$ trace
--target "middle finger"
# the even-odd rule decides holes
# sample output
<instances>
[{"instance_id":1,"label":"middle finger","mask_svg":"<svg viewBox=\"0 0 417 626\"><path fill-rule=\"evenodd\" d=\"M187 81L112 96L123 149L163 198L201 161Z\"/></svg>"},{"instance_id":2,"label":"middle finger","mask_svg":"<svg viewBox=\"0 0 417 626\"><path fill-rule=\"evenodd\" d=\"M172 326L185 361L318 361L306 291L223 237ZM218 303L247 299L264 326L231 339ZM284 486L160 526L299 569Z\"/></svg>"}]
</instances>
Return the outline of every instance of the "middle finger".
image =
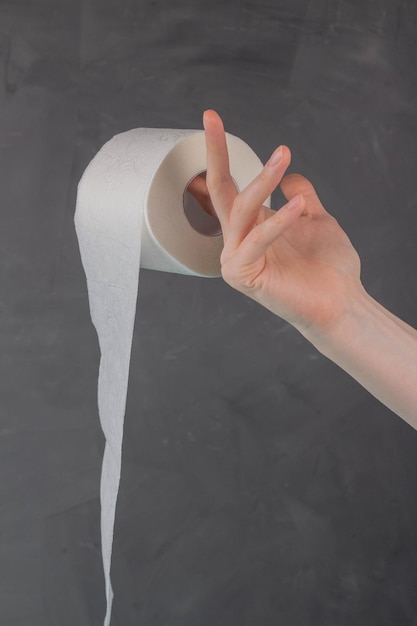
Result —
<instances>
[{"instance_id":1,"label":"middle finger","mask_svg":"<svg viewBox=\"0 0 417 626\"><path fill-rule=\"evenodd\" d=\"M258 176L257 176L239 193L234 202L229 218L229 236L226 243L229 250L237 249L241 242L252 229L257 222L260 216L260 210L263 204L279 184L283 176L291 161L291 152L287 146L280 146L273 154Z\"/></svg>"}]
</instances>

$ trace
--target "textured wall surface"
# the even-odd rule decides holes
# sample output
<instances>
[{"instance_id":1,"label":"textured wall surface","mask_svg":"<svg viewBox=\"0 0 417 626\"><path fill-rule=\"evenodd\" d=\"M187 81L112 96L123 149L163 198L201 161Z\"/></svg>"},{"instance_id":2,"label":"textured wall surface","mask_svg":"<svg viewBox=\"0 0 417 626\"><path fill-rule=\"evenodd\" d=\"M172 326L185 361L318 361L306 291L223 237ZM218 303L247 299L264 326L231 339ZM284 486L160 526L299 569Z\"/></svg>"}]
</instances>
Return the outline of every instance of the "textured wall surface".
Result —
<instances>
[{"instance_id":1,"label":"textured wall surface","mask_svg":"<svg viewBox=\"0 0 417 626\"><path fill-rule=\"evenodd\" d=\"M264 161L281 142L293 150L292 171L300 171L313 181L324 205L344 227L362 258L364 285L377 300L416 328L417 324L417 5L415 0L195 0L0 0L0 343L0 626L100 626L105 610L99 534L99 482L103 444L95 403L99 348L89 316L86 286L73 225L77 180L95 153L114 134L136 127L201 128L202 110L213 107L223 115L227 130L247 141ZM218 279L204 279L142 270L140 278L140 314L136 324L126 420L123 466L113 556L114 626L409 626L417 624L417 433L310 346L294 329ZM273 198L276 208L284 201L278 191Z\"/></svg>"}]
</instances>

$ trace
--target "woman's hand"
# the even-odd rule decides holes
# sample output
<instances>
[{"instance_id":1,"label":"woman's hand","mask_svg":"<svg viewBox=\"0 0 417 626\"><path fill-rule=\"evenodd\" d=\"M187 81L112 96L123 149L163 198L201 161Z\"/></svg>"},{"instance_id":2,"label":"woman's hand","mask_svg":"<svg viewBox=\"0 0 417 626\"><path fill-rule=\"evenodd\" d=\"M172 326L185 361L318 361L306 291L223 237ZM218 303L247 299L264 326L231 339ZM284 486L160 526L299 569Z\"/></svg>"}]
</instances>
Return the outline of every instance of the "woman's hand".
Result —
<instances>
[{"instance_id":1,"label":"woman's hand","mask_svg":"<svg viewBox=\"0 0 417 626\"><path fill-rule=\"evenodd\" d=\"M222 225L224 246L221 256L222 275L226 282L292 324L322 353L347 372L379 400L417 429L417 331L388 311L367 294L360 281L360 260L349 239L337 222L323 207L310 182L301 175L293 174L283 177L290 162L290 150L281 145L282 158L276 163L271 159L256 178L238 194L230 175L226 142L222 120L212 109L204 114L207 149L207 184L213 206ZM289 203L276 212L262 205L278 184Z\"/></svg>"},{"instance_id":2,"label":"woman's hand","mask_svg":"<svg viewBox=\"0 0 417 626\"><path fill-rule=\"evenodd\" d=\"M207 185L213 206L222 226L224 246L221 256L222 276L227 283L289 322L304 333L309 329L321 333L337 323L347 309L351 298L364 291L360 281L360 260L348 237L336 221L323 207L311 183L299 174L284 175L290 163L291 155L289 148L284 145L277 149L260 174L239 194L231 178L226 141L222 120L214 110L204 112L203 121L206 135L207 155ZM288 202L278 212L267 208L263 204L278 184Z\"/></svg>"}]
</instances>

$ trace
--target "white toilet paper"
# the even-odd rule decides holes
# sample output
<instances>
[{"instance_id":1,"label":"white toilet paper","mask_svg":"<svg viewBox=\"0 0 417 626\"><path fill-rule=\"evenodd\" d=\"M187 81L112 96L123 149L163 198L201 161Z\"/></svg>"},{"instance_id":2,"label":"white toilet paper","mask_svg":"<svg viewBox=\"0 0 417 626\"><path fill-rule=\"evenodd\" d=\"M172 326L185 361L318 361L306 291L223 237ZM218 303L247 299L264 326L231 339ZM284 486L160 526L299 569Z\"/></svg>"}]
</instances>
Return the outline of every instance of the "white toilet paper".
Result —
<instances>
[{"instance_id":1,"label":"white toilet paper","mask_svg":"<svg viewBox=\"0 0 417 626\"><path fill-rule=\"evenodd\" d=\"M121 469L122 439L132 341L139 281L139 267L204 277L221 277L219 258L223 247L223 235L203 234L192 227L184 209L184 192L189 182L198 174L206 170L206 150L204 132L195 130L149 129L139 128L117 135L105 144L87 167L78 186L75 225L85 272L92 320L97 332L101 355L98 382L98 405L101 424L106 439L101 478L101 534L107 608L104 625L110 625L113 594L110 577L111 556L116 505ZM231 175L240 191L262 170L262 163L248 145L239 138L226 133ZM203 219L215 220L204 214Z\"/></svg>"}]
</instances>

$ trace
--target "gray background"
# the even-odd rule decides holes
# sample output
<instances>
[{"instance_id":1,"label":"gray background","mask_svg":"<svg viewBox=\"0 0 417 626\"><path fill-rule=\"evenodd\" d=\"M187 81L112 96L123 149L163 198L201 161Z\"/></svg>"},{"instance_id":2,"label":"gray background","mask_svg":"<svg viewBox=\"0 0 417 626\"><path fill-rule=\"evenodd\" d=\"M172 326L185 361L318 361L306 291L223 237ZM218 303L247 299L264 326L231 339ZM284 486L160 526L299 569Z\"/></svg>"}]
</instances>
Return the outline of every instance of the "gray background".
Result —
<instances>
[{"instance_id":1,"label":"gray background","mask_svg":"<svg viewBox=\"0 0 417 626\"><path fill-rule=\"evenodd\" d=\"M86 286L73 225L77 180L98 149L114 134L136 127L201 128L202 110L213 107L223 115L227 130L247 141L264 161L281 142L294 152L290 171L300 171L312 180L326 208L337 217L362 257L364 285L376 299L412 325L417 327L417 3L413 0L196 0L0 0L1 377L0 470L0 626L98 626L105 609L99 533L99 486L103 441L95 403L99 348L89 316ZM143 271L140 277L141 314L136 323L126 420L123 466L114 545L113 578L115 594L112 626L401 626L417 624L417 433L310 346L294 329L219 280ZM284 201L279 191L273 195L275 208Z\"/></svg>"}]
</instances>

